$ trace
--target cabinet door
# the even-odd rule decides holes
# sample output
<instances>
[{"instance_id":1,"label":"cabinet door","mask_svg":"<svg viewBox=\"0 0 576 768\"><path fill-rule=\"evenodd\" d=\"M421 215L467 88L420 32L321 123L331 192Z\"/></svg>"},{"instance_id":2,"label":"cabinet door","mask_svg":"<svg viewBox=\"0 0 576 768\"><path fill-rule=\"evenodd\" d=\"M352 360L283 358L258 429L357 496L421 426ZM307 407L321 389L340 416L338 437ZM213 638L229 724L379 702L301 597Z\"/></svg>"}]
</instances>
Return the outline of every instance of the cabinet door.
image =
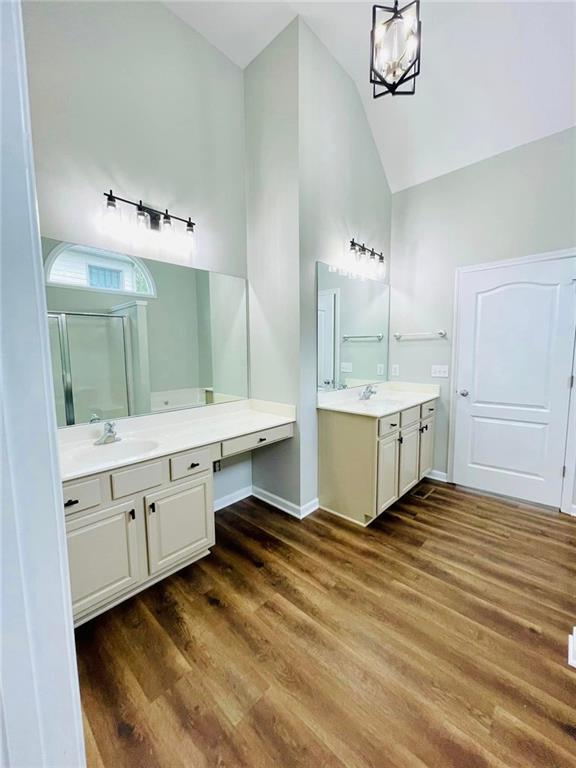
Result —
<instances>
[{"instance_id":1,"label":"cabinet door","mask_svg":"<svg viewBox=\"0 0 576 768\"><path fill-rule=\"evenodd\" d=\"M378 447L378 473L377 486L378 490L377 501L377 513L378 515L398 499L398 489L399 447L398 436L397 434L392 437L380 440Z\"/></svg>"},{"instance_id":2,"label":"cabinet door","mask_svg":"<svg viewBox=\"0 0 576 768\"><path fill-rule=\"evenodd\" d=\"M422 422L420 436L420 449L419 472L419 478L421 479L427 475L431 470L433 465L434 426L434 418Z\"/></svg>"},{"instance_id":3,"label":"cabinet door","mask_svg":"<svg viewBox=\"0 0 576 768\"><path fill-rule=\"evenodd\" d=\"M66 526L72 598L74 614L79 614L92 607L107 601L136 585L139 579L136 510L132 499L124 504L116 506L83 516L77 519L69 519Z\"/></svg>"},{"instance_id":4,"label":"cabinet door","mask_svg":"<svg viewBox=\"0 0 576 768\"><path fill-rule=\"evenodd\" d=\"M401 432L401 438L399 454L399 495L401 496L411 488L419 480L419 441L420 437L419 424L417 424L412 427Z\"/></svg>"},{"instance_id":5,"label":"cabinet door","mask_svg":"<svg viewBox=\"0 0 576 768\"><path fill-rule=\"evenodd\" d=\"M213 545L215 541L212 490L212 475L207 473L187 483L150 495L146 497L148 553L150 574L154 574L170 567Z\"/></svg>"}]
</instances>

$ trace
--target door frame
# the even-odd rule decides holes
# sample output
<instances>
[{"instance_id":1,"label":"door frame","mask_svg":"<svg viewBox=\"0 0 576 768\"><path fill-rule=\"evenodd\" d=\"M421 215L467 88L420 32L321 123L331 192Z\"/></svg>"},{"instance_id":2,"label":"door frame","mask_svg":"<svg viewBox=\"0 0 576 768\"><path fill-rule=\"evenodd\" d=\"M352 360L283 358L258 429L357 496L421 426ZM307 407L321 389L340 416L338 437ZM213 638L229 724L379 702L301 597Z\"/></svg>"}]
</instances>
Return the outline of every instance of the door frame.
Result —
<instances>
[{"instance_id":1,"label":"door frame","mask_svg":"<svg viewBox=\"0 0 576 768\"><path fill-rule=\"evenodd\" d=\"M317 293L316 308L316 344L318 348L318 298L321 294L334 296L334 385L333 390L338 388L340 369L340 287L333 287L335 288L318 289ZM317 392L319 389L318 373L317 375Z\"/></svg>"},{"instance_id":2,"label":"door frame","mask_svg":"<svg viewBox=\"0 0 576 768\"><path fill-rule=\"evenodd\" d=\"M449 419L448 442L448 466L447 478L448 482L454 482L454 448L456 424L456 406L457 398L456 383L458 379L458 358L459 332L458 299L461 275L468 273L487 270L576 257L576 246L570 248L509 259L483 263L475 265L457 267L455 272L454 289L454 304L452 334L451 372L450 385ZM576 477L576 440L574 440L572 467L567 463L566 475L563 482L562 497L564 503L565 490L567 486L573 488ZM573 387L570 397L569 414L566 439L568 439L568 428L571 423L576 424L576 398ZM568 463L568 446L565 446L566 459Z\"/></svg>"}]
</instances>

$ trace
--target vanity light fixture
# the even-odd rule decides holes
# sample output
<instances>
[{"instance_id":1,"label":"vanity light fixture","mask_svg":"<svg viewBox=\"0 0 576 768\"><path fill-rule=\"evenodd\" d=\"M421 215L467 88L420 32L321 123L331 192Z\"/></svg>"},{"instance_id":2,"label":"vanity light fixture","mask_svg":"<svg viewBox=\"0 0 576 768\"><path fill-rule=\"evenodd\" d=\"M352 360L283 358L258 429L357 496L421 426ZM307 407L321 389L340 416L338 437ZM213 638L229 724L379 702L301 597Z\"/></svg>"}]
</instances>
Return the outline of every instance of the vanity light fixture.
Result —
<instances>
[{"instance_id":1,"label":"vanity light fixture","mask_svg":"<svg viewBox=\"0 0 576 768\"><path fill-rule=\"evenodd\" d=\"M111 191L103 193L106 199L106 218L113 214L114 218L119 213L118 204L120 202L136 208L136 224L139 229L148 229L155 231L172 232L173 228L173 221L178 221L185 224L185 234L189 236L193 235L196 223L191 220L191 217L183 218L177 216L169 212L168 209L161 211L144 204L142 200L135 201L120 197Z\"/></svg>"},{"instance_id":2,"label":"vanity light fixture","mask_svg":"<svg viewBox=\"0 0 576 768\"><path fill-rule=\"evenodd\" d=\"M414 0L400 9L396 0L393 6L373 5L372 16L370 74L370 81L373 86L373 98L378 98L388 93L395 95L413 95L415 91L415 79L420 73L421 39L420 0Z\"/></svg>"},{"instance_id":3,"label":"vanity light fixture","mask_svg":"<svg viewBox=\"0 0 576 768\"><path fill-rule=\"evenodd\" d=\"M364 243L361 244L353 238L350 242L350 251L353 256L356 263L354 269L350 271L350 274L362 278L375 278L381 280L386 277L386 259L382 252L377 252L372 248L367 247Z\"/></svg>"}]
</instances>

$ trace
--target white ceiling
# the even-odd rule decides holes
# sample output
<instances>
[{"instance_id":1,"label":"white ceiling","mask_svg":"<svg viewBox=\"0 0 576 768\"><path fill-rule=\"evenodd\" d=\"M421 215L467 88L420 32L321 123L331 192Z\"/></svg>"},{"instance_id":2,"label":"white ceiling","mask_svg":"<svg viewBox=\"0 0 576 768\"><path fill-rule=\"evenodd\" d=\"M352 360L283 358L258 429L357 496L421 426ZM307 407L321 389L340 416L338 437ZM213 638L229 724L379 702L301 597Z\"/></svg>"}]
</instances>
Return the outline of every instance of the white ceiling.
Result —
<instances>
[{"instance_id":1,"label":"white ceiling","mask_svg":"<svg viewBox=\"0 0 576 768\"><path fill-rule=\"evenodd\" d=\"M422 0L421 13L423 26L422 65L414 96L372 98L367 72L371 4L362 2L232 2L183 0L166 3L181 18L196 29L240 67L244 67L299 13L356 83L392 190L403 189L561 130L576 125L576 6L575 2L441 2Z\"/></svg>"}]
</instances>

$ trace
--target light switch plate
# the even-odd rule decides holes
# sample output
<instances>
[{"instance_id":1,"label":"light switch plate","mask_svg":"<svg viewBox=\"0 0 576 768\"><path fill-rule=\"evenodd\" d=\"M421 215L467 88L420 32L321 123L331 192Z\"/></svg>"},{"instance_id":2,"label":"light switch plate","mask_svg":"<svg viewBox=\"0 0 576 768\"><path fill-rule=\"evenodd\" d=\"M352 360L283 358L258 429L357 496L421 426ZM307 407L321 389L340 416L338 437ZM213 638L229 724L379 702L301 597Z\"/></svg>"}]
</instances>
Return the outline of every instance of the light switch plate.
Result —
<instances>
[{"instance_id":1,"label":"light switch plate","mask_svg":"<svg viewBox=\"0 0 576 768\"><path fill-rule=\"evenodd\" d=\"M440 378L448 378L449 374L449 365L431 365L431 377Z\"/></svg>"},{"instance_id":2,"label":"light switch plate","mask_svg":"<svg viewBox=\"0 0 576 768\"><path fill-rule=\"evenodd\" d=\"M380 376L384 376L385 372L385 369L384 364L377 364L377 375Z\"/></svg>"},{"instance_id":3,"label":"light switch plate","mask_svg":"<svg viewBox=\"0 0 576 768\"><path fill-rule=\"evenodd\" d=\"M400 374L400 369L399 364L393 364L391 367L391 376L399 376Z\"/></svg>"},{"instance_id":4,"label":"light switch plate","mask_svg":"<svg viewBox=\"0 0 576 768\"><path fill-rule=\"evenodd\" d=\"M352 363L350 362L341 362L340 369L342 373L352 373L353 369Z\"/></svg>"}]
</instances>

